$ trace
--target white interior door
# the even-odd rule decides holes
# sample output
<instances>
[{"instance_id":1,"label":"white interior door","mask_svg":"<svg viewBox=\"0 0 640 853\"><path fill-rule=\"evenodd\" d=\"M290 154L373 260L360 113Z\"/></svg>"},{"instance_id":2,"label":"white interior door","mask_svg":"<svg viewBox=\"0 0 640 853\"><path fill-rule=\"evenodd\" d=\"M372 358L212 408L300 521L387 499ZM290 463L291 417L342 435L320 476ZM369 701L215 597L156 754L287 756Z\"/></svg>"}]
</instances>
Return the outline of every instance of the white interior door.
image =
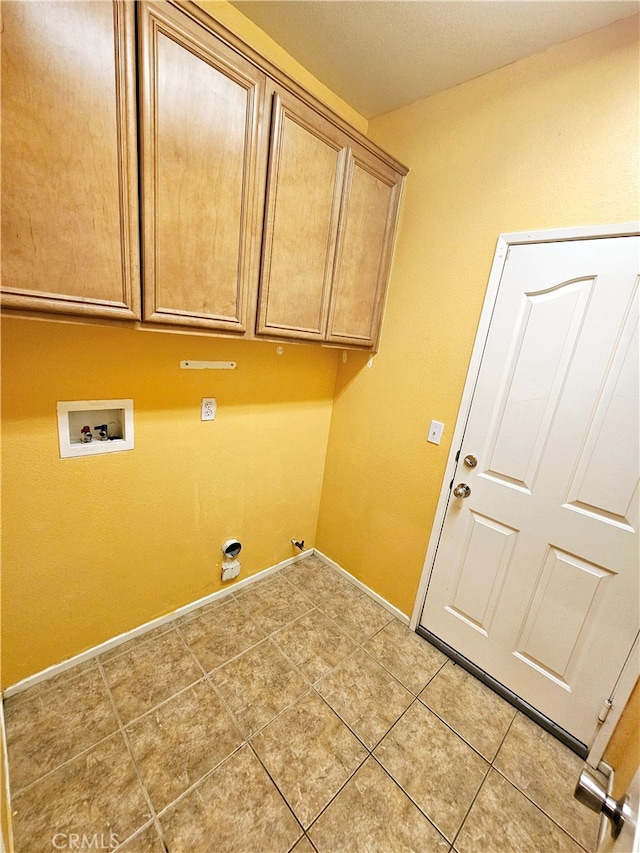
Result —
<instances>
[{"instance_id":1,"label":"white interior door","mask_svg":"<svg viewBox=\"0 0 640 853\"><path fill-rule=\"evenodd\" d=\"M590 744L596 732L598 714L611 693L639 628L638 511L639 451L638 396L638 295L640 237L622 237L515 245L510 248L500 283L453 483L469 485L470 496L450 498L419 623L583 743ZM463 460L469 453L478 458L472 469Z\"/></svg>"}]
</instances>

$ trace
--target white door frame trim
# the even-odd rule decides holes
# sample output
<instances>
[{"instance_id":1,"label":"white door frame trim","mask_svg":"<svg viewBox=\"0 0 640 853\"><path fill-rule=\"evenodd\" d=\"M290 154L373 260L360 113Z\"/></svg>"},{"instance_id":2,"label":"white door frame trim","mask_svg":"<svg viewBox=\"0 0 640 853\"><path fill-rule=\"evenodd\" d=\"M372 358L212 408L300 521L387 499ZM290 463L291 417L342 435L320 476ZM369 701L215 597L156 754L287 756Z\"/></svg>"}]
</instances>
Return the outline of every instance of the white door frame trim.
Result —
<instances>
[{"instance_id":1,"label":"white door frame trim","mask_svg":"<svg viewBox=\"0 0 640 853\"><path fill-rule=\"evenodd\" d=\"M584 226L536 231L504 233L499 236L491 269L484 301L446 466L410 624L413 631L419 623L435 559L441 531L444 524L450 496L449 484L454 476L457 464L456 455L461 447L479 372L483 353L509 249L513 245L567 241L640 235L640 222L629 222L618 224ZM628 674L626 678L620 678L616 687L614 704L608 716L606 729L610 735L630 695L636 679L640 674L640 665L636 660L631 668L635 671L635 678ZM590 750L603 754L602 738L597 737Z\"/></svg>"}]
</instances>

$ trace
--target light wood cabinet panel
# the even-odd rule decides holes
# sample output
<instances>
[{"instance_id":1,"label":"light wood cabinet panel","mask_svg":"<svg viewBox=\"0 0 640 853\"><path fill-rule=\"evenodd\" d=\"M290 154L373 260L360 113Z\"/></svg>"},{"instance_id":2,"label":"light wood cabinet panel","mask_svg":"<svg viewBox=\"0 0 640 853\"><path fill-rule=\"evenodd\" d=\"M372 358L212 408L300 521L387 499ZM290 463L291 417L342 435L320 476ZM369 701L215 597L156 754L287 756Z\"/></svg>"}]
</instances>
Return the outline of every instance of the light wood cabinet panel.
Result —
<instances>
[{"instance_id":1,"label":"light wood cabinet panel","mask_svg":"<svg viewBox=\"0 0 640 853\"><path fill-rule=\"evenodd\" d=\"M259 253L259 217L265 177L259 175L260 140L259 122L264 94L265 75L198 24L174 8L161 3L141 5L141 49L140 56L142 125L144 320L241 332L255 314Z\"/></svg>"},{"instance_id":2,"label":"light wood cabinet panel","mask_svg":"<svg viewBox=\"0 0 640 853\"><path fill-rule=\"evenodd\" d=\"M336 237L347 149L344 137L335 127L293 96L282 93L274 95L266 214L263 245L258 333L309 339L323 339L326 330Z\"/></svg>"},{"instance_id":3,"label":"light wood cabinet panel","mask_svg":"<svg viewBox=\"0 0 640 853\"><path fill-rule=\"evenodd\" d=\"M389 273L402 179L401 174L293 95L274 94L260 298L257 334L318 340L349 346L374 348L377 344Z\"/></svg>"},{"instance_id":4,"label":"light wood cabinet panel","mask_svg":"<svg viewBox=\"0 0 640 853\"><path fill-rule=\"evenodd\" d=\"M334 278L331 311L327 340L347 345L372 347L377 344L389 273L399 203L401 176L367 151L350 151L346 177Z\"/></svg>"},{"instance_id":5,"label":"light wood cabinet panel","mask_svg":"<svg viewBox=\"0 0 640 853\"><path fill-rule=\"evenodd\" d=\"M295 339L374 349L378 343L402 180L407 170L189 0L100 0L56 0L52 2L3 2L2 8L2 304L4 308L136 320L177 330L277 339Z\"/></svg>"},{"instance_id":6,"label":"light wood cabinet panel","mask_svg":"<svg viewBox=\"0 0 640 853\"><path fill-rule=\"evenodd\" d=\"M134 11L130 2L14 2L2 4L2 303L4 307L133 318L140 317L138 245Z\"/></svg>"}]
</instances>

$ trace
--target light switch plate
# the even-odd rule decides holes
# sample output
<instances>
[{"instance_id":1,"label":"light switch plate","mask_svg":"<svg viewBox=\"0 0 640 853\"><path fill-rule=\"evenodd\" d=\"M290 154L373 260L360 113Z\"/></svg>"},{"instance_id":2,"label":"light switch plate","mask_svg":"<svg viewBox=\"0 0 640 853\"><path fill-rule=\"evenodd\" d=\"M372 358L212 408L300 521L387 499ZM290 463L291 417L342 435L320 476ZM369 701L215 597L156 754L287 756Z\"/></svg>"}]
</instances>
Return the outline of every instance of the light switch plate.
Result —
<instances>
[{"instance_id":1,"label":"light switch plate","mask_svg":"<svg viewBox=\"0 0 640 853\"><path fill-rule=\"evenodd\" d=\"M432 420L430 424L427 440L428 442L436 444L440 444L444 428L444 423Z\"/></svg>"}]
</instances>

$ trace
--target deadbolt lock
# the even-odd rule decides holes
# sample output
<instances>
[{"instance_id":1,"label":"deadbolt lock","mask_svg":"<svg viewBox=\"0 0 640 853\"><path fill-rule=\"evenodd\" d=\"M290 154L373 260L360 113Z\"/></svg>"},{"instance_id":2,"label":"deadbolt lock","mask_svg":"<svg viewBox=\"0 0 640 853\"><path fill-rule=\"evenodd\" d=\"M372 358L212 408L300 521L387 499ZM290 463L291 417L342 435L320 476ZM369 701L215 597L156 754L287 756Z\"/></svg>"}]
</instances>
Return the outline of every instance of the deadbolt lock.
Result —
<instances>
[{"instance_id":1,"label":"deadbolt lock","mask_svg":"<svg viewBox=\"0 0 640 853\"><path fill-rule=\"evenodd\" d=\"M475 468L478 463L477 457L471 454L469 454L464 457L464 464L469 468Z\"/></svg>"}]
</instances>

